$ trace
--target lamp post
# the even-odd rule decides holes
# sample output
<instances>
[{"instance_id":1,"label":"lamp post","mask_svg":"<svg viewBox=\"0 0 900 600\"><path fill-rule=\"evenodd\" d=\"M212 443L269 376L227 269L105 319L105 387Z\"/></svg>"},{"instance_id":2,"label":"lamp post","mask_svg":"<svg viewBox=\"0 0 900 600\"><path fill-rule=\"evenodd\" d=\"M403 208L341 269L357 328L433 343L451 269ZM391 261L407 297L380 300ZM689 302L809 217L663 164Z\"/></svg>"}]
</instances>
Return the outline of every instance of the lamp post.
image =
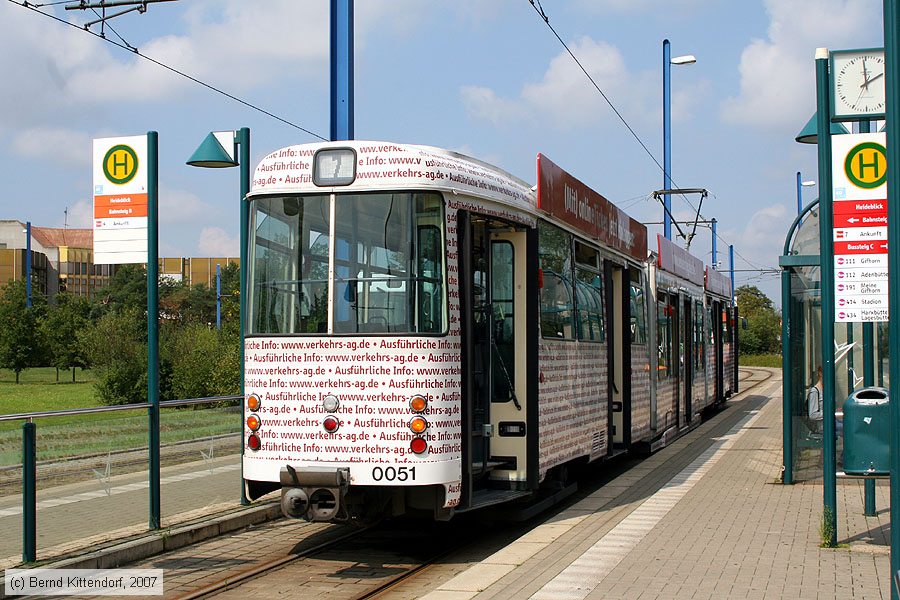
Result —
<instances>
[{"instance_id":1,"label":"lamp post","mask_svg":"<svg viewBox=\"0 0 900 600\"><path fill-rule=\"evenodd\" d=\"M32 265L31 242L31 223L29 220L26 224L25 234L26 232L26 251L25 272L26 294L26 307L29 308L32 306Z\"/></svg>"},{"instance_id":2,"label":"lamp post","mask_svg":"<svg viewBox=\"0 0 900 600\"><path fill-rule=\"evenodd\" d=\"M717 263L717 221L714 217L713 219L711 219L712 253L712 266L714 270L718 270Z\"/></svg>"},{"instance_id":3,"label":"lamp post","mask_svg":"<svg viewBox=\"0 0 900 600\"><path fill-rule=\"evenodd\" d=\"M663 188L667 190L672 189L671 176L671 101L670 78L671 65L684 65L696 63L696 58L692 55L686 55L670 58L670 43L668 39L663 39L663 152L664 174ZM672 240L671 225L671 196L665 193L663 198L664 204L664 238Z\"/></svg>"},{"instance_id":4,"label":"lamp post","mask_svg":"<svg viewBox=\"0 0 900 600\"><path fill-rule=\"evenodd\" d=\"M816 182L811 180L807 181L802 181L801 171L796 173L797 193L797 205L798 215L801 214L803 208L802 195L802 187L811 187L816 185Z\"/></svg>"},{"instance_id":5,"label":"lamp post","mask_svg":"<svg viewBox=\"0 0 900 600\"><path fill-rule=\"evenodd\" d=\"M223 168L240 166L240 250L239 323L240 351L240 395L244 397L244 329L247 312L246 305L248 284L247 280L249 205L246 199L249 192L250 182L250 129L245 127L235 131L213 132L208 135L186 163L191 166L211 168ZM249 504L244 487L242 465L241 478L241 504L245 505ZM241 431L243 431L243 411L241 411ZM242 440L242 455L244 445Z\"/></svg>"}]
</instances>

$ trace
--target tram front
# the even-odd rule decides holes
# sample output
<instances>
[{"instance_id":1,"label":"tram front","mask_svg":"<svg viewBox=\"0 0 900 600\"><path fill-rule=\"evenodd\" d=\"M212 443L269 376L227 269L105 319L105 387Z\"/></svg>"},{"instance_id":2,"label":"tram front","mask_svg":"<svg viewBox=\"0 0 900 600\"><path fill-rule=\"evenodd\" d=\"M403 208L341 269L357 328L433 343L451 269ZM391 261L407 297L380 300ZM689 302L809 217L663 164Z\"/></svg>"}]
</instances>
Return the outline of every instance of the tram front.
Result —
<instances>
[{"instance_id":1,"label":"tram front","mask_svg":"<svg viewBox=\"0 0 900 600\"><path fill-rule=\"evenodd\" d=\"M248 292L245 344L244 476L249 498L255 498L280 487L284 514L314 521L368 521L386 514L426 510L446 519L459 501L461 473L460 406L460 353L457 300L448 301L448 270L455 284L456 263L454 230L448 241L447 212L441 191L420 185L390 190L382 177L375 185L356 179L357 150L326 145L295 146L267 156L257 169L250 201Z\"/></svg>"}]
</instances>

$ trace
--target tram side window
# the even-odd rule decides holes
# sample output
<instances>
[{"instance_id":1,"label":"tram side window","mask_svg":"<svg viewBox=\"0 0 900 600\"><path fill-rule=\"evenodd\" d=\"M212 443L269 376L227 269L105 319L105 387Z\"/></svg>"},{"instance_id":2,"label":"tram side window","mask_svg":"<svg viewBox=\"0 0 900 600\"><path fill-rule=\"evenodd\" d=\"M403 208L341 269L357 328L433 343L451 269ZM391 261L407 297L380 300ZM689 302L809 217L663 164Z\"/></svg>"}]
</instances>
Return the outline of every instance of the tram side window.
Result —
<instances>
[{"instance_id":1,"label":"tram side window","mask_svg":"<svg viewBox=\"0 0 900 600\"><path fill-rule=\"evenodd\" d=\"M694 302L694 317L693 321L694 331L694 342L696 350L694 353L694 367L695 371L704 371L705 357L706 347L704 343L704 333L703 320L704 320L702 303L698 302Z\"/></svg>"},{"instance_id":2,"label":"tram side window","mask_svg":"<svg viewBox=\"0 0 900 600\"><path fill-rule=\"evenodd\" d=\"M576 274L575 282L576 290L576 326L577 338L582 341L601 342L605 341L605 330L603 304L603 283L600 268L600 256L597 250L580 242L575 241L575 252Z\"/></svg>"},{"instance_id":3,"label":"tram side window","mask_svg":"<svg viewBox=\"0 0 900 600\"><path fill-rule=\"evenodd\" d=\"M640 272L634 270L630 284L630 318L631 343L636 344L643 345L647 343L646 313L646 304Z\"/></svg>"},{"instance_id":4,"label":"tram side window","mask_svg":"<svg viewBox=\"0 0 900 600\"><path fill-rule=\"evenodd\" d=\"M571 257L572 237L561 229L543 222L539 226L539 245L540 265L543 275L543 285L540 291L541 305L541 330L543 338L574 339L573 310L574 292L572 282L572 270Z\"/></svg>"},{"instance_id":5,"label":"tram side window","mask_svg":"<svg viewBox=\"0 0 900 600\"><path fill-rule=\"evenodd\" d=\"M723 343L727 344L731 343L733 339L732 322L732 309L729 307L725 307L722 312L722 323Z\"/></svg>"},{"instance_id":6,"label":"tram side window","mask_svg":"<svg viewBox=\"0 0 900 600\"><path fill-rule=\"evenodd\" d=\"M670 377L672 364L672 309L666 293L659 292L657 302L658 357L657 378L660 380Z\"/></svg>"}]
</instances>

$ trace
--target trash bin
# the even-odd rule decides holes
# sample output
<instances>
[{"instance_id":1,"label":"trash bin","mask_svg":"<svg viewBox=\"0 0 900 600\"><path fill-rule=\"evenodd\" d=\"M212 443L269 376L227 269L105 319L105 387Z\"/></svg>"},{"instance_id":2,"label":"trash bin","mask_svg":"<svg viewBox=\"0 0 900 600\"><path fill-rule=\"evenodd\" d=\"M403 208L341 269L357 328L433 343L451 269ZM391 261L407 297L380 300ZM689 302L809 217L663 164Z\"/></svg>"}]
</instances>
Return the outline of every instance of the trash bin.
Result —
<instances>
[{"instance_id":1,"label":"trash bin","mask_svg":"<svg viewBox=\"0 0 900 600\"><path fill-rule=\"evenodd\" d=\"M855 392L848 398L843 407L844 472L853 475L888 475L890 466L890 423L889 390L879 387L867 387Z\"/></svg>"}]
</instances>

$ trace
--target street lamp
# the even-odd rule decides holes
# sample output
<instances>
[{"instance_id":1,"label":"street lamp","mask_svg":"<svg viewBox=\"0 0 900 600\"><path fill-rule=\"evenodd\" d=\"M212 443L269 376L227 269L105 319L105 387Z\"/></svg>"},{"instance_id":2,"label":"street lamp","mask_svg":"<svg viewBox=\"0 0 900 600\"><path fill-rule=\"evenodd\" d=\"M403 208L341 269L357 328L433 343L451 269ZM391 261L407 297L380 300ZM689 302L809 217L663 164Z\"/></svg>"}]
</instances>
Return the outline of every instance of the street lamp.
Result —
<instances>
[{"instance_id":1,"label":"street lamp","mask_svg":"<svg viewBox=\"0 0 900 600\"><path fill-rule=\"evenodd\" d=\"M802 181L801 172L798 171L796 174L797 190L797 202L798 216L802 213L803 206L802 197L802 187L811 187L816 185L816 182L811 180L806 181Z\"/></svg>"},{"instance_id":2,"label":"street lamp","mask_svg":"<svg viewBox=\"0 0 900 600\"><path fill-rule=\"evenodd\" d=\"M239 326L240 348L240 395L244 397L244 329L247 312L246 308L247 292L248 231L249 225L249 205L246 199L250 185L250 129L245 127L235 131L213 132L208 135L186 163L191 166L211 168L223 168L240 166L240 249ZM245 505L249 504L244 487L242 465L241 482L241 503ZM241 431L243 431L243 409L241 415ZM241 446L243 456L243 442Z\"/></svg>"},{"instance_id":3,"label":"street lamp","mask_svg":"<svg viewBox=\"0 0 900 600\"><path fill-rule=\"evenodd\" d=\"M696 58L692 55L686 55L670 58L670 43L668 39L663 39L663 150L664 178L663 189L668 190L672 189L671 176L671 108L670 73L672 65L684 65L696 63ZM664 235L666 239L672 240L671 225L671 198L669 194L664 194L663 200L664 204Z\"/></svg>"}]
</instances>

